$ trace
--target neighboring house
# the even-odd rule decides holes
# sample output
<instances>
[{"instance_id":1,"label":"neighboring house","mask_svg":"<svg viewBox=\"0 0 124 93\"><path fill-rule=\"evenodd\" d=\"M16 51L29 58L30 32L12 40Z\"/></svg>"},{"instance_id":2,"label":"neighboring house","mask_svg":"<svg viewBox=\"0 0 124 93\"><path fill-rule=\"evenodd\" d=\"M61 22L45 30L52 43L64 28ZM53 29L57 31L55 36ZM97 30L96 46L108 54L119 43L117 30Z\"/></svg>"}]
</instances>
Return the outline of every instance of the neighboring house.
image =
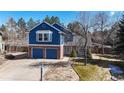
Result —
<instances>
[{"instance_id":1,"label":"neighboring house","mask_svg":"<svg viewBox=\"0 0 124 93\"><path fill-rule=\"evenodd\" d=\"M54 26L49 24L50 23L43 22L41 23L30 30L29 35L29 57L32 58L37 58L52 59L62 59L63 57L63 53L64 55L63 51L64 39L64 35L65 33L59 29Z\"/></svg>"},{"instance_id":2,"label":"neighboring house","mask_svg":"<svg viewBox=\"0 0 124 93\"><path fill-rule=\"evenodd\" d=\"M66 42L64 46L65 51L65 55L71 55L69 54L73 51L71 50L76 50L77 54L77 56L82 56L80 57L84 56L84 49L85 39L78 35L74 34L73 35L73 41L71 42ZM92 47L91 34L92 33L88 33L88 36L87 47L90 48Z\"/></svg>"},{"instance_id":3,"label":"neighboring house","mask_svg":"<svg viewBox=\"0 0 124 93\"><path fill-rule=\"evenodd\" d=\"M101 31L95 31L92 33L92 53L102 54L102 45L101 42L103 38L102 38L103 36L102 35L103 35ZM104 40L104 45L103 44L104 52L105 54L111 54L112 53L112 46L114 44L114 40L113 41L114 37L116 37L116 31L113 31L110 36L108 37L108 33L104 33L104 38L106 38L106 39ZM106 37L107 37L107 38Z\"/></svg>"},{"instance_id":4,"label":"neighboring house","mask_svg":"<svg viewBox=\"0 0 124 93\"><path fill-rule=\"evenodd\" d=\"M4 45L3 38L3 34L1 30L0 32L0 54L3 54L4 52Z\"/></svg>"},{"instance_id":5,"label":"neighboring house","mask_svg":"<svg viewBox=\"0 0 124 93\"><path fill-rule=\"evenodd\" d=\"M93 43L92 46L92 53L101 54L102 54L102 47L100 43ZM111 54L112 52L112 46L108 45L104 45L103 47L104 49L104 53L107 54Z\"/></svg>"}]
</instances>

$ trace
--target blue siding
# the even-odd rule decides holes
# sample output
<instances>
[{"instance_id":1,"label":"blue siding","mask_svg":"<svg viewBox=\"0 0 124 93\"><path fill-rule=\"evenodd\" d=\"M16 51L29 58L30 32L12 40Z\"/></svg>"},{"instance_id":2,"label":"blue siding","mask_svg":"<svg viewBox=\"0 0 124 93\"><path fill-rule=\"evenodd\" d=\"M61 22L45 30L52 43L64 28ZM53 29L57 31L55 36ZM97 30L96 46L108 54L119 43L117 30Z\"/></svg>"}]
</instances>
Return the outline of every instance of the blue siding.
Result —
<instances>
[{"instance_id":1,"label":"blue siding","mask_svg":"<svg viewBox=\"0 0 124 93\"><path fill-rule=\"evenodd\" d=\"M30 31L29 36L29 44L43 44L56 45L60 45L60 35L58 30L53 27L50 26L44 22L42 23ZM53 32L52 37L52 42L37 42L36 39L36 31L38 31L39 30L49 30Z\"/></svg>"},{"instance_id":2,"label":"blue siding","mask_svg":"<svg viewBox=\"0 0 124 93\"><path fill-rule=\"evenodd\" d=\"M43 50L40 48L33 48L32 53L32 58L43 58Z\"/></svg>"},{"instance_id":3,"label":"blue siding","mask_svg":"<svg viewBox=\"0 0 124 93\"><path fill-rule=\"evenodd\" d=\"M58 24L53 24L53 26L57 28L67 34L65 35L64 39L65 37L65 42L67 42L70 41L68 42L73 41L73 36L72 32L65 28L66 27L61 26Z\"/></svg>"},{"instance_id":4,"label":"blue siding","mask_svg":"<svg viewBox=\"0 0 124 93\"><path fill-rule=\"evenodd\" d=\"M49 59L57 59L57 49L46 49L46 58Z\"/></svg>"}]
</instances>

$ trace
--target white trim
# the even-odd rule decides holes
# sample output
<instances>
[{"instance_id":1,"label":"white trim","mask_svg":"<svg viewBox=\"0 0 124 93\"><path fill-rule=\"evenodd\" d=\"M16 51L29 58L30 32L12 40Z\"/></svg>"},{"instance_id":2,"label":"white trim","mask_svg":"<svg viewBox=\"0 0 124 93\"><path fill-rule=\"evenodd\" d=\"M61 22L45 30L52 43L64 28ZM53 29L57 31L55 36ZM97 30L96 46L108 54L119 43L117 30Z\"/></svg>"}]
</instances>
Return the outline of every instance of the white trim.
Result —
<instances>
[{"instance_id":1,"label":"white trim","mask_svg":"<svg viewBox=\"0 0 124 93\"><path fill-rule=\"evenodd\" d=\"M29 46L63 46L63 44L59 45L55 45L45 44L29 44Z\"/></svg>"},{"instance_id":2,"label":"white trim","mask_svg":"<svg viewBox=\"0 0 124 93\"><path fill-rule=\"evenodd\" d=\"M55 30L62 32L60 30L55 27L44 21L45 22L42 22L35 26L33 28L29 30L29 32L33 30L35 28L43 23L45 23L51 27L55 29L57 29Z\"/></svg>"},{"instance_id":3,"label":"white trim","mask_svg":"<svg viewBox=\"0 0 124 93\"><path fill-rule=\"evenodd\" d=\"M61 31L61 32L58 33L60 34L65 34L65 33Z\"/></svg>"},{"instance_id":4,"label":"white trim","mask_svg":"<svg viewBox=\"0 0 124 93\"><path fill-rule=\"evenodd\" d=\"M39 42L52 42L52 34L53 32L49 30L38 30L36 33L36 41ZM46 40L48 41L44 40L44 35L47 34L48 34L48 40ZM43 34L42 35L43 40L39 40L39 34Z\"/></svg>"},{"instance_id":5,"label":"white trim","mask_svg":"<svg viewBox=\"0 0 124 93\"><path fill-rule=\"evenodd\" d=\"M52 31L48 30L37 30L36 33L54 33Z\"/></svg>"}]
</instances>

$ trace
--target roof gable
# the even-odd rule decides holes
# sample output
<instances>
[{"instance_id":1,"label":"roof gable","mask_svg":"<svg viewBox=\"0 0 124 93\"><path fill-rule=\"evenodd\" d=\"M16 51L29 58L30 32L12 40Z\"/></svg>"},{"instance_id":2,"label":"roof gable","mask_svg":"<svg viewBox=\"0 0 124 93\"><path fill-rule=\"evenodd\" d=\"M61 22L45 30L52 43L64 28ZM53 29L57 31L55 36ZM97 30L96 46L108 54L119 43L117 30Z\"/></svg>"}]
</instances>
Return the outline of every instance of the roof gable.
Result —
<instances>
[{"instance_id":1,"label":"roof gable","mask_svg":"<svg viewBox=\"0 0 124 93\"><path fill-rule=\"evenodd\" d=\"M31 29L29 32L36 28L37 27L43 24L45 24L51 27L59 32L61 32L59 29L46 22L42 22L40 23Z\"/></svg>"}]
</instances>

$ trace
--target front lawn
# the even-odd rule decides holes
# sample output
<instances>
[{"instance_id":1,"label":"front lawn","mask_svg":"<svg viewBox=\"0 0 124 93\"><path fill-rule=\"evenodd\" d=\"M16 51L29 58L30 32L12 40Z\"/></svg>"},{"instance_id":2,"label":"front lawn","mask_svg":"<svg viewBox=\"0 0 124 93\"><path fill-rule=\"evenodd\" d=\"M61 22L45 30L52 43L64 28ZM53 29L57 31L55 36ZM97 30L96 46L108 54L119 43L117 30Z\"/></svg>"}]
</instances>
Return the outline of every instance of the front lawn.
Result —
<instances>
[{"instance_id":1,"label":"front lawn","mask_svg":"<svg viewBox=\"0 0 124 93\"><path fill-rule=\"evenodd\" d=\"M117 59L113 58L113 55L109 55L109 58L107 54L107 58L106 55L102 55L98 54L100 55L93 54L92 56L94 57L92 59L88 59L88 63L86 67L84 64L85 60L83 59L77 59L73 60L73 65L72 65L77 74L79 75L81 81L82 80L88 81L90 80L92 81L101 80L99 81L104 80L111 80L111 75L109 71L109 65L111 64L119 67L123 69L124 71L124 60Z\"/></svg>"},{"instance_id":2,"label":"front lawn","mask_svg":"<svg viewBox=\"0 0 124 93\"><path fill-rule=\"evenodd\" d=\"M80 60L78 61L80 62L74 61L74 64L72 65L77 74L78 74L81 81L99 81L106 80L110 80L110 76L111 76L107 68L103 68L97 65L91 64L89 63L85 66L83 62Z\"/></svg>"}]
</instances>

